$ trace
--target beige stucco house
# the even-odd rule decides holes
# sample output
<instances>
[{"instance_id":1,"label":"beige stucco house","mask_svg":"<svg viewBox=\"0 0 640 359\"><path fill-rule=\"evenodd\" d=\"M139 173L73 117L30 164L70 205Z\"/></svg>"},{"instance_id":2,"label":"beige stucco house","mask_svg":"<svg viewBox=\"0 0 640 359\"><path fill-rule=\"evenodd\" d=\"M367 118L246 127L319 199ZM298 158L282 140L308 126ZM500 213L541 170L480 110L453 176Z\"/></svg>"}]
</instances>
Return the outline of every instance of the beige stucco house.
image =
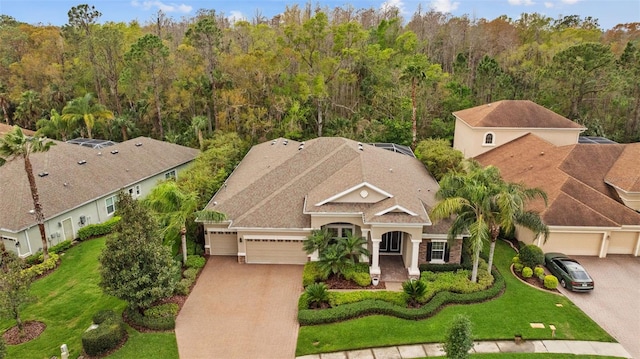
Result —
<instances>
[{"instance_id":1,"label":"beige stucco house","mask_svg":"<svg viewBox=\"0 0 640 359\"><path fill-rule=\"evenodd\" d=\"M640 254L640 187L640 143L628 144L618 144L611 141L579 141L579 133L583 127L530 101L502 101L456 112L456 147L485 165L497 165L506 181L526 183L529 187L542 188L549 195L547 208L541 201L533 204L551 230L546 243L525 229L519 229L517 235L521 241L538 244L545 252L562 252L572 255L589 255L605 257L609 254L630 254L636 256ZM493 132L493 145L486 145L483 136ZM504 128L509 128L509 132L500 132Z\"/></svg>"},{"instance_id":2,"label":"beige stucco house","mask_svg":"<svg viewBox=\"0 0 640 359\"><path fill-rule=\"evenodd\" d=\"M346 139L322 137L304 142L298 142L281 138L254 146L205 208L225 213L228 220L222 223L205 223L205 251L211 255L233 255L242 263L273 263L302 264L318 258L317 252L309 255L302 250L303 242L313 230L326 228L338 238L353 234L366 238L370 254L370 272L373 278L378 278L384 269L380 264L381 256L397 256L401 258L409 276L419 276L418 264L427 262L438 263L460 262L460 240L450 249L447 240L448 223L442 222L435 227L427 214L436 201L434 196L439 187L422 163L411 156Z\"/></svg>"},{"instance_id":3,"label":"beige stucco house","mask_svg":"<svg viewBox=\"0 0 640 359\"><path fill-rule=\"evenodd\" d=\"M101 223L111 218L115 211L117 194L121 190L137 198L145 196L159 180L177 176L199 154L198 150L144 137L140 137L103 148L94 148L58 141L45 153L35 153L30 156L45 217L45 231L49 246L77 237L77 231L88 224ZM8 249L23 257L37 252L42 249L41 237L33 212L33 203L27 178L22 160L14 160L0 167L0 238Z\"/></svg>"}]
</instances>

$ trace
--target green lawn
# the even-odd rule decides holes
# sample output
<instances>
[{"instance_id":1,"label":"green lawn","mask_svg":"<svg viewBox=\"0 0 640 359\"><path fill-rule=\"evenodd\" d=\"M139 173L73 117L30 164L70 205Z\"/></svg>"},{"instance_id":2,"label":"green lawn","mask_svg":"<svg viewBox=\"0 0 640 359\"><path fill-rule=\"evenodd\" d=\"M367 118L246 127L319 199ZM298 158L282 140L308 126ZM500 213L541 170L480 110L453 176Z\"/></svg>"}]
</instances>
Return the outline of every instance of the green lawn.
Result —
<instances>
[{"instance_id":1,"label":"green lawn","mask_svg":"<svg viewBox=\"0 0 640 359\"><path fill-rule=\"evenodd\" d=\"M616 359L617 357L586 355L563 354L541 353L505 353L501 354L497 353L495 354L479 354L471 355L471 358L476 359L503 359L508 356L511 359ZM422 359L430 359L426 357Z\"/></svg>"},{"instance_id":2,"label":"green lawn","mask_svg":"<svg viewBox=\"0 0 640 359\"><path fill-rule=\"evenodd\" d=\"M515 253L506 243L498 242L494 262L505 278L506 290L502 296L488 302L470 305L455 305L447 306L434 316L425 320L413 321L384 316L370 316L333 324L300 327L296 355L301 355L373 347L443 341L445 331L454 316L458 314L466 314L473 322L474 338L478 340L501 339L513 339L515 334L520 334L526 339L551 339L551 331L547 329L532 329L529 323L544 323L547 327L550 323L557 327L557 339L608 341L615 341L608 334L565 297L537 290L522 283L509 272L511 260Z\"/></svg>"},{"instance_id":3,"label":"green lawn","mask_svg":"<svg viewBox=\"0 0 640 359\"><path fill-rule=\"evenodd\" d=\"M63 255L60 267L50 275L35 282L32 286L32 294L37 297L37 302L29 305L22 311L23 320L36 320L44 322L47 328L38 338L27 343L15 346L8 346L8 358L47 358L60 355L60 345L66 343L69 349L71 358L77 358L82 352L81 336L91 323L93 314L102 309L113 309L121 313L126 303L116 298L105 295L99 287L98 257L104 245L104 239L94 239L80 244L70 249ZM164 333L142 334L129 328L129 339L125 346L110 357L117 358L178 358L176 339L174 333ZM9 321L0 321L0 333L16 324Z\"/></svg>"}]
</instances>

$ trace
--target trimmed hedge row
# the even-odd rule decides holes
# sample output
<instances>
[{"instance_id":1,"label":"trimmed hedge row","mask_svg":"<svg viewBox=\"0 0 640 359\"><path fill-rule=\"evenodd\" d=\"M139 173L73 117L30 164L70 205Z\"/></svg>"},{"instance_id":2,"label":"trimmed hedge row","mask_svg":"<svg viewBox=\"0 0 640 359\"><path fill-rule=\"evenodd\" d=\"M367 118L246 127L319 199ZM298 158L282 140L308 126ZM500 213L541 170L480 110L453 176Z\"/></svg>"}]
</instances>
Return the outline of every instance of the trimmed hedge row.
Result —
<instances>
[{"instance_id":1,"label":"trimmed hedge row","mask_svg":"<svg viewBox=\"0 0 640 359\"><path fill-rule=\"evenodd\" d=\"M187 260L185 264L185 267L190 268L200 269L204 267L206 263L206 259L204 257L197 255L191 255L187 257Z\"/></svg>"},{"instance_id":2,"label":"trimmed hedge row","mask_svg":"<svg viewBox=\"0 0 640 359\"><path fill-rule=\"evenodd\" d=\"M53 253L56 254L66 251L68 249L72 246L72 241L70 240L66 240L64 241L59 243L49 248L48 251L51 255Z\"/></svg>"},{"instance_id":3,"label":"trimmed hedge row","mask_svg":"<svg viewBox=\"0 0 640 359\"><path fill-rule=\"evenodd\" d=\"M26 273L34 277L38 277L48 271L56 268L59 262L59 255L54 253L49 254L49 258L45 261L41 263L33 265L23 270L23 273Z\"/></svg>"},{"instance_id":4,"label":"trimmed hedge row","mask_svg":"<svg viewBox=\"0 0 640 359\"><path fill-rule=\"evenodd\" d=\"M137 310L135 310L127 307L126 312L127 318L133 323L138 326L154 330L163 331L173 330L175 327L175 315L162 316L158 316L154 314L153 316L145 316Z\"/></svg>"},{"instance_id":5,"label":"trimmed hedge row","mask_svg":"<svg viewBox=\"0 0 640 359\"><path fill-rule=\"evenodd\" d=\"M94 323L99 325L97 328L87 331L82 334L82 341L83 349L88 356L97 356L107 352L116 347L126 335L126 331L122 321L122 318L112 311L108 310L99 312L94 315Z\"/></svg>"},{"instance_id":6,"label":"trimmed hedge row","mask_svg":"<svg viewBox=\"0 0 640 359\"><path fill-rule=\"evenodd\" d=\"M110 233L113 231L115 224L119 222L121 218L119 216L115 216L108 220L103 223L94 224L90 224L86 226L79 229L77 235L78 233L78 239L82 241L93 237L102 236Z\"/></svg>"},{"instance_id":7,"label":"trimmed hedge row","mask_svg":"<svg viewBox=\"0 0 640 359\"><path fill-rule=\"evenodd\" d=\"M301 325L314 325L331 323L343 321L367 315L387 315L410 320L416 320L428 318L438 312L444 305L453 304L464 304L482 302L498 296L505 289L505 280L499 272L495 270L492 273L495 280L493 286L483 291L462 294L458 293L444 292L437 293L430 301L419 308L414 309L396 305L385 301L374 299L369 299L354 303L343 305L328 309L318 310L301 309L298 313L298 320Z\"/></svg>"}]
</instances>

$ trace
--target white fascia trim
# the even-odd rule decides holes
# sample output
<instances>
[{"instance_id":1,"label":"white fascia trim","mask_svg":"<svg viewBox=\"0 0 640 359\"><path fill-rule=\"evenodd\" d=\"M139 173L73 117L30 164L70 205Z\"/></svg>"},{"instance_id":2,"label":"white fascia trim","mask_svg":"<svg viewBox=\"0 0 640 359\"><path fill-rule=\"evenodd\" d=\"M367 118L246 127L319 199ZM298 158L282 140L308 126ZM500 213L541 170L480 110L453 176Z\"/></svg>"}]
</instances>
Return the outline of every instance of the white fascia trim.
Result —
<instances>
[{"instance_id":1,"label":"white fascia trim","mask_svg":"<svg viewBox=\"0 0 640 359\"><path fill-rule=\"evenodd\" d=\"M273 232L308 232L313 230L313 228L276 228L256 227L229 227L235 231L252 231Z\"/></svg>"},{"instance_id":2,"label":"white fascia trim","mask_svg":"<svg viewBox=\"0 0 640 359\"><path fill-rule=\"evenodd\" d=\"M621 229L621 227L598 227L576 226L549 226L550 234L557 233L574 233L593 232L597 232L599 233L604 231L608 231Z\"/></svg>"},{"instance_id":3,"label":"white fascia trim","mask_svg":"<svg viewBox=\"0 0 640 359\"><path fill-rule=\"evenodd\" d=\"M325 217L340 216L350 218L359 218L363 216L363 212L304 212L304 214L307 214L312 216L321 217Z\"/></svg>"},{"instance_id":4,"label":"white fascia trim","mask_svg":"<svg viewBox=\"0 0 640 359\"><path fill-rule=\"evenodd\" d=\"M422 239L427 239L444 240L448 240L448 234L437 234L423 233L422 235ZM453 239L463 239L464 236L460 235L458 235Z\"/></svg>"},{"instance_id":5,"label":"white fascia trim","mask_svg":"<svg viewBox=\"0 0 640 359\"><path fill-rule=\"evenodd\" d=\"M372 222L368 222L364 224L367 224L372 225L371 229L372 229L377 226L378 227L390 228L394 227L407 228L421 228L425 226L425 223L390 223Z\"/></svg>"},{"instance_id":6,"label":"white fascia trim","mask_svg":"<svg viewBox=\"0 0 640 359\"><path fill-rule=\"evenodd\" d=\"M315 206L321 206L325 204L333 201L347 194L357 190L363 187L367 187L373 190L386 197L391 198L393 197L393 195L365 181L362 183L350 188L335 195L322 201L315 204Z\"/></svg>"},{"instance_id":7,"label":"white fascia trim","mask_svg":"<svg viewBox=\"0 0 640 359\"><path fill-rule=\"evenodd\" d=\"M246 240L260 240L264 239L269 240L288 240L303 241L307 239L307 237L305 236L299 236L267 235L243 235L242 237Z\"/></svg>"},{"instance_id":8,"label":"white fascia trim","mask_svg":"<svg viewBox=\"0 0 640 359\"><path fill-rule=\"evenodd\" d=\"M395 206L390 207L375 214L375 216L381 216L390 212L397 210L401 211L412 216L417 216L417 214L399 205L395 205Z\"/></svg>"}]
</instances>

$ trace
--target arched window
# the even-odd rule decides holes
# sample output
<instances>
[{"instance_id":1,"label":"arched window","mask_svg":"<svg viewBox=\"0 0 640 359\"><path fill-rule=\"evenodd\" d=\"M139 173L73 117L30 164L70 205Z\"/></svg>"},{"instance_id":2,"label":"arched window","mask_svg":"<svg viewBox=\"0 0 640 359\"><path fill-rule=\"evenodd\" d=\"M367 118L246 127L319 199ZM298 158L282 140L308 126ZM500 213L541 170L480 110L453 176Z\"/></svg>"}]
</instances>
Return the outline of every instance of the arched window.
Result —
<instances>
[{"instance_id":1,"label":"arched window","mask_svg":"<svg viewBox=\"0 0 640 359\"><path fill-rule=\"evenodd\" d=\"M492 133L488 133L485 135L484 144L487 145L493 145L494 143L494 134Z\"/></svg>"}]
</instances>

